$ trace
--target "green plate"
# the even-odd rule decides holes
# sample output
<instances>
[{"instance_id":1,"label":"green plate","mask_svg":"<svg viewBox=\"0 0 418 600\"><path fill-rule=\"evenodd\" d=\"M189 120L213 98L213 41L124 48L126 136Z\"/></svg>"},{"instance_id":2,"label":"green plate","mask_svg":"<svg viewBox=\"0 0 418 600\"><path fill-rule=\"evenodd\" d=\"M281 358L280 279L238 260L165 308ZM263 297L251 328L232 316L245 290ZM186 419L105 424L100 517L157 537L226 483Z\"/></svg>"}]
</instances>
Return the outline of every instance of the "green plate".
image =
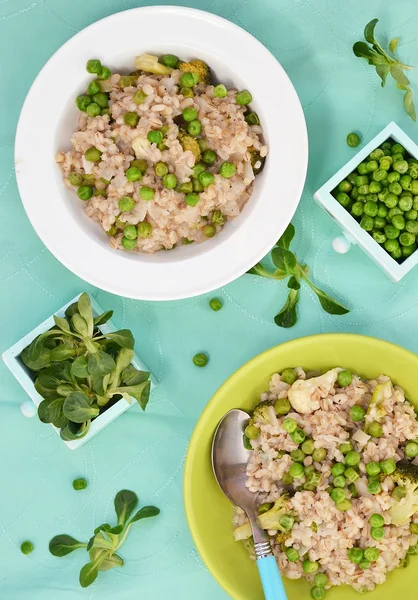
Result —
<instances>
[{"instance_id":1,"label":"green plate","mask_svg":"<svg viewBox=\"0 0 418 600\"><path fill-rule=\"evenodd\" d=\"M324 370L337 366L345 367L369 379L384 373L406 390L407 397L418 407L418 357L402 348L377 339L348 334L329 334L297 339L273 348L254 358L232 375L216 393L202 414L197 424L189 446L185 467L184 484L185 509L190 529L198 551L213 576L234 600L260 600L264 599L255 563L249 558L241 543L235 543L232 534L232 508L218 487L212 472L210 453L213 434L217 424L226 412L233 408L251 410L258 401L261 393L267 389L270 375L287 367L300 366L308 370L320 369ZM366 596L372 600L392 600L396 597L415 597L417 560L415 556L407 569L398 569L390 574L386 583ZM310 599L309 586L305 581L284 580L289 600ZM358 600L359 594L347 586L332 589L327 596L335 600Z\"/></svg>"}]
</instances>

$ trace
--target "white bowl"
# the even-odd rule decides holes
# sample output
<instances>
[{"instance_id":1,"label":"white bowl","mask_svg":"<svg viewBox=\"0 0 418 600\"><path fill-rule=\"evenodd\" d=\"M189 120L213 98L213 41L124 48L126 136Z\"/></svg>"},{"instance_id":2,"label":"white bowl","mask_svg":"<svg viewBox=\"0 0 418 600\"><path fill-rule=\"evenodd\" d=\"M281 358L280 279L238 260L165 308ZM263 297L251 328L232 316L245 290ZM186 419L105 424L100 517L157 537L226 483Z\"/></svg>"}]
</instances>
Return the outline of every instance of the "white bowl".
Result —
<instances>
[{"instance_id":1,"label":"white bowl","mask_svg":"<svg viewBox=\"0 0 418 600\"><path fill-rule=\"evenodd\" d=\"M306 175L308 147L305 120L298 97L286 73L271 53L251 35L229 21L202 11L180 7L156 6L134 9L116 14L97 22L74 36L56 52L41 71L31 88L22 109L16 135L15 160L19 191L27 214L38 235L52 253L75 274L99 288L127 297L150 300L171 300L194 296L217 288L237 278L267 254L288 225L298 205ZM269 151L264 170L256 180L253 193L241 215L230 223L212 240L150 255L117 251L110 248L107 237L101 228L84 214L82 203L73 192L65 187L55 160L56 152L70 149L70 137L77 125L77 110L73 99L86 89L90 77L85 70L86 60L97 57L113 70L134 68L134 56L146 51L157 54L173 53L185 59L200 58L211 66L217 79L227 85L250 90L254 99L252 105L259 115Z\"/></svg>"}]
</instances>

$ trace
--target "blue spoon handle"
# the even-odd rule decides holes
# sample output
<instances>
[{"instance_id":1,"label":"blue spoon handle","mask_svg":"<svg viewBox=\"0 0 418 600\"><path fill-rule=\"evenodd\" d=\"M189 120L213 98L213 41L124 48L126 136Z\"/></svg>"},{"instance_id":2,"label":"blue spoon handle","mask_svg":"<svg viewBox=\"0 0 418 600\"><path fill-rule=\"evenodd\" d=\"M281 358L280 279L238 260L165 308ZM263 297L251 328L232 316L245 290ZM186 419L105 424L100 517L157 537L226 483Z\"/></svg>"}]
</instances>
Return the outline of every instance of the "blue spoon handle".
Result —
<instances>
[{"instance_id":1,"label":"blue spoon handle","mask_svg":"<svg viewBox=\"0 0 418 600\"><path fill-rule=\"evenodd\" d=\"M287 598L280 573L276 560L274 556L268 556L259 559L256 561L266 600L287 600Z\"/></svg>"}]
</instances>

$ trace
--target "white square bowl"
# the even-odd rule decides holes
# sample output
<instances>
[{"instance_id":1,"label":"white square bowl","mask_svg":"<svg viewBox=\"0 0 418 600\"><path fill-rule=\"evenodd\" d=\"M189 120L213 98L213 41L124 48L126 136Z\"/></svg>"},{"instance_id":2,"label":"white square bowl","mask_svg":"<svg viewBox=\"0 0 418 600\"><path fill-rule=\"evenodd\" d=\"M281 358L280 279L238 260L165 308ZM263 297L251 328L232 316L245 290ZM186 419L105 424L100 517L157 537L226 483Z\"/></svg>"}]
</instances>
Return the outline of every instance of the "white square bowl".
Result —
<instances>
[{"instance_id":1,"label":"white square bowl","mask_svg":"<svg viewBox=\"0 0 418 600\"><path fill-rule=\"evenodd\" d=\"M30 371L24 364L20 357L22 350L28 346L38 335L48 330L55 325L52 315L3 353L2 358L6 365L33 401L37 408L43 399L34 386L34 381ZM128 403L125 399L122 398L112 406L92 421L88 433L81 440L65 441L61 440L72 450L79 448L94 437L100 431L136 403L136 399L132 398L132 403ZM53 314L60 317L64 317L66 309L72 304L77 301L81 294L79 294L69 302ZM143 363L135 353L131 362L138 370L148 371L147 367ZM94 316L95 317L104 312L98 303L89 295ZM100 330L104 333L108 333L116 330L110 319L108 322L100 326ZM60 430L50 424L59 436ZM153 386L153 380L151 376L151 389Z\"/></svg>"},{"instance_id":2,"label":"white square bowl","mask_svg":"<svg viewBox=\"0 0 418 600\"><path fill-rule=\"evenodd\" d=\"M314 199L339 225L343 230L345 237L349 243L345 247L342 244L338 250L338 244L333 245L335 250L341 252L347 252L350 242L359 245L366 254L395 282L400 281L418 262L418 250L400 264L389 255L372 237L368 232L362 229L357 221L332 195L332 191L375 149L390 138L403 145L410 155L418 159L418 147L410 138L396 123L391 122L314 194Z\"/></svg>"}]
</instances>

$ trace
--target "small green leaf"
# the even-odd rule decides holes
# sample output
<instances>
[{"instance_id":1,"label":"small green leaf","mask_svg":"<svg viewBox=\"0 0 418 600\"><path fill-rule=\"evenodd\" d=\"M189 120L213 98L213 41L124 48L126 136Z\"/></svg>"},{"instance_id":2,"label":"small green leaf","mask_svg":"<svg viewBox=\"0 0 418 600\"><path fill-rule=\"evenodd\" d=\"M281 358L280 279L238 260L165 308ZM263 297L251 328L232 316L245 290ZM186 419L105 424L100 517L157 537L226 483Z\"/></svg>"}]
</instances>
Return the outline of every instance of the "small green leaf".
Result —
<instances>
[{"instance_id":1,"label":"small green leaf","mask_svg":"<svg viewBox=\"0 0 418 600\"><path fill-rule=\"evenodd\" d=\"M40 335L26 348L22 351L21 356L23 362L28 368L35 372L47 367L51 364L50 353L52 351L45 346L45 335Z\"/></svg>"},{"instance_id":2,"label":"small green leaf","mask_svg":"<svg viewBox=\"0 0 418 600\"><path fill-rule=\"evenodd\" d=\"M285 304L279 313L275 316L274 320L276 324L281 327L288 328L294 326L297 321L297 313L296 308L299 298L299 291L291 289L289 293Z\"/></svg>"},{"instance_id":3,"label":"small green leaf","mask_svg":"<svg viewBox=\"0 0 418 600\"><path fill-rule=\"evenodd\" d=\"M375 27L378 22L378 18L375 18L366 25L364 31L364 37L366 41L372 44L374 44L375 43L374 32Z\"/></svg>"},{"instance_id":4,"label":"small green leaf","mask_svg":"<svg viewBox=\"0 0 418 600\"><path fill-rule=\"evenodd\" d=\"M88 397L82 392L76 391L67 396L64 401L63 410L64 415L71 421L75 423L83 423L98 416L99 412L99 408L90 405Z\"/></svg>"},{"instance_id":5,"label":"small green leaf","mask_svg":"<svg viewBox=\"0 0 418 600\"><path fill-rule=\"evenodd\" d=\"M57 362L64 361L76 355L76 350L70 347L61 345L51 350L50 356L51 362Z\"/></svg>"},{"instance_id":6,"label":"small green leaf","mask_svg":"<svg viewBox=\"0 0 418 600\"><path fill-rule=\"evenodd\" d=\"M243 445L245 449L249 450L253 450L249 439L244 433L243 438Z\"/></svg>"},{"instance_id":7,"label":"small green leaf","mask_svg":"<svg viewBox=\"0 0 418 600\"><path fill-rule=\"evenodd\" d=\"M94 562L90 562L83 566L80 572L79 579L80 584L83 588L87 587L93 583L97 577L98 573L98 567L99 563L95 561Z\"/></svg>"},{"instance_id":8,"label":"small green leaf","mask_svg":"<svg viewBox=\"0 0 418 600\"><path fill-rule=\"evenodd\" d=\"M111 311L106 311L94 319L94 324L95 326L99 326L104 324L110 320L113 315L113 310L109 310Z\"/></svg>"},{"instance_id":9,"label":"small green leaf","mask_svg":"<svg viewBox=\"0 0 418 600\"><path fill-rule=\"evenodd\" d=\"M409 89L405 92L404 99L404 106L405 110L410 117L415 121L416 121L416 112L414 104L413 96L413 92Z\"/></svg>"},{"instance_id":10,"label":"small green leaf","mask_svg":"<svg viewBox=\"0 0 418 600\"><path fill-rule=\"evenodd\" d=\"M62 557L67 555L77 549L86 548L86 544L81 542L70 536L66 534L62 534L54 537L49 543L49 550L51 554L57 557Z\"/></svg>"},{"instance_id":11,"label":"small green leaf","mask_svg":"<svg viewBox=\"0 0 418 600\"><path fill-rule=\"evenodd\" d=\"M93 535L89 540L87 544L86 549L88 551L90 551L93 546L94 541L95 539L95 535Z\"/></svg>"},{"instance_id":12,"label":"small green leaf","mask_svg":"<svg viewBox=\"0 0 418 600\"><path fill-rule=\"evenodd\" d=\"M75 389L73 386L66 384L60 384L57 388L57 393L61 396L65 397L75 391Z\"/></svg>"},{"instance_id":13,"label":"small green leaf","mask_svg":"<svg viewBox=\"0 0 418 600\"><path fill-rule=\"evenodd\" d=\"M384 63L386 64L376 66L376 71L382 81L381 82L381 86L384 87L386 83L387 75L389 74L390 70L390 66L388 63Z\"/></svg>"},{"instance_id":14,"label":"small green leaf","mask_svg":"<svg viewBox=\"0 0 418 600\"><path fill-rule=\"evenodd\" d=\"M114 359L108 354L102 350L98 350L93 354L88 354L88 370L90 375L99 377L103 377L111 372L115 369L116 365Z\"/></svg>"},{"instance_id":15,"label":"small green leaf","mask_svg":"<svg viewBox=\"0 0 418 600\"><path fill-rule=\"evenodd\" d=\"M373 64L373 61L376 61L378 56L376 52L369 47L365 42L356 42L353 46L353 51L355 55L360 58L365 58L368 60L369 64Z\"/></svg>"},{"instance_id":16,"label":"small green leaf","mask_svg":"<svg viewBox=\"0 0 418 600\"><path fill-rule=\"evenodd\" d=\"M57 397L57 388L60 384L67 383L73 383L70 363L64 360L63 362L57 363L39 372L34 384L35 388L42 397L46 399L53 399Z\"/></svg>"},{"instance_id":17,"label":"small green leaf","mask_svg":"<svg viewBox=\"0 0 418 600\"><path fill-rule=\"evenodd\" d=\"M43 423L52 423L58 420L62 413L64 400L63 398L57 398L55 399L48 399L44 400L39 404L38 409L38 414L39 420Z\"/></svg>"},{"instance_id":18,"label":"small green leaf","mask_svg":"<svg viewBox=\"0 0 418 600\"><path fill-rule=\"evenodd\" d=\"M291 241L293 240L295 233L295 228L292 223L290 223L282 236L279 240L276 245L285 249L289 249Z\"/></svg>"},{"instance_id":19,"label":"small green leaf","mask_svg":"<svg viewBox=\"0 0 418 600\"><path fill-rule=\"evenodd\" d=\"M265 269L261 263L257 263L254 267L247 271L248 274L256 275L268 278L270 278L275 279L274 275L270 273L267 269Z\"/></svg>"},{"instance_id":20,"label":"small green leaf","mask_svg":"<svg viewBox=\"0 0 418 600\"><path fill-rule=\"evenodd\" d=\"M294 276L291 276L287 284L287 287L291 289L298 290L300 289L300 283L298 279Z\"/></svg>"},{"instance_id":21,"label":"small green leaf","mask_svg":"<svg viewBox=\"0 0 418 600\"><path fill-rule=\"evenodd\" d=\"M89 374L87 366L87 358L84 356L78 356L71 365L71 369L72 375L80 379L87 378Z\"/></svg>"},{"instance_id":22,"label":"small green leaf","mask_svg":"<svg viewBox=\"0 0 418 600\"><path fill-rule=\"evenodd\" d=\"M63 413L62 411L59 416L56 420L54 420L52 424L59 429L61 429L65 427L67 425L68 421L68 420Z\"/></svg>"},{"instance_id":23,"label":"small green leaf","mask_svg":"<svg viewBox=\"0 0 418 600\"><path fill-rule=\"evenodd\" d=\"M107 557L100 563L99 568L100 571L105 571L110 569L124 566L124 562L122 558L118 555L116 554L112 554Z\"/></svg>"},{"instance_id":24,"label":"small green leaf","mask_svg":"<svg viewBox=\"0 0 418 600\"><path fill-rule=\"evenodd\" d=\"M395 52L398 45L399 39L400 38L394 38L390 41L389 46L389 50L393 53Z\"/></svg>"},{"instance_id":25,"label":"small green leaf","mask_svg":"<svg viewBox=\"0 0 418 600\"><path fill-rule=\"evenodd\" d=\"M93 314L90 299L88 293L82 293L78 300L78 310L81 316L84 320L86 322L88 331L87 335L92 336L93 334L93 330L94 326L93 321Z\"/></svg>"},{"instance_id":26,"label":"small green leaf","mask_svg":"<svg viewBox=\"0 0 418 600\"><path fill-rule=\"evenodd\" d=\"M142 508L131 518L129 523L131 524L141 519L154 517L160 514L160 509L154 506L146 506Z\"/></svg>"},{"instance_id":27,"label":"small green leaf","mask_svg":"<svg viewBox=\"0 0 418 600\"><path fill-rule=\"evenodd\" d=\"M94 537L93 542L91 547L96 549L100 549L113 550L113 545L109 538L108 537L108 531L106 530L102 530L95 534Z\"/></svg>"},{"instance_id":28,"label":"small green leaf","mask_svg":"<svg viewBox=\"0 0 418 600\"><path fill-rule=\"evenodd\" d=\"M408 86L410 83L409 79L407 78L405 74L400 67L394 64L393 63L390 67L390 72L392 76L397 82L398 83L403 86Z\"/></svg>"},{"instance_id":29,"label":"small green leaf","mask_svg":"<svg viewBox=\"0 0 418 600\"><path fill-rule=\"evenodd\" d=\"M128 365L122 372L122 381L125 385L130 386L136 385L141 383L149 379L150 373L146 372L137 369L132 365Z\"/></svg>"},{"instance_id":30,"label":"small green leaf","mask_svg":"<svg viewBox=\"0 0 418 600\"><path fill-rule=\"evenodd\" d=\"M117 394L133 396L144 411L149 400L150 390L150 381L145 381L142 383L137 385L131 386L121 386L117 388L112 388L107 392L110 397Z\"/></svg>"},{"instance_id":31,"label":"small green leaf","mask_svg":"<svg viewBox=\"0 0 418 600\"><path fill-rule=\"evenodd\" d=\"M76 423L69 421L61 428L60 432L60 436L62 440L67 441L71 441L80 439L84 437L88 433L90 425L90 419L84 423Z\"/></svg>"},{"instance_id":32,"label":"small green leaf","mask_svg":"<svg viewBox=\"0 0 418 600\"><path fill-rule=\"evenodd\" d=\"M291 251L281 247L275 247L271 253L271 257L274 264L279 270L285 272L286 274L293 275L295 272L297 264L297 260L295 255Z\"/></svg>"},{"instance_id":33,"label":"small green leaf","mask_svg":"<svg viewBox=\"0 0 418 600\"><path fill-rule=\"evenodd\" d=\"M75 331L81 335L83 337L89 336L88 335L88 327L86 321L81 317L79 313L76 313L72 316L71 321L72 325Z\"/></svg>"},{"instance_id":34,"label":"small green leaf","mask_svg":"<svg viewBox=\"0 0 418 600\"><path fill-rule=\"evenodd\" d=\"M118 525L124 526L127 522L130 516L138 503L138 499L137 495L133 492L129 490L120 490L115 497L114 502L115 509L118 520Z\"/></svg>"},{"instance_id":35,"label":"small green leaf","mask_svg":"<svg viewBox=\"0 0 418 600\"><path fill-rule=\"evenodd\" d=\"M135 341L132 334L130 330L121 330L105 334L105 337L114 341L122 347L130 349L134 348Z\"/></svg>"},{"instance_id":36,"label":"small green leaf","mask_svg":"<svg viewBox=\"0 0 418 600\"><path fill-rule=\"evenodd\" d=\"M110 524L106 523L100 525L94 529L94 534L96 534L100 532L101 531L110 531L112 528Z\"/></svg>"},{"instance_id":37,"label":"small green leaf","mask_svg":"<svg viewBox=\"0 0 418 600\"><path fill-rule=\"evenodd\" d=\"M119 535L123 530L123 525L113 526L109 531L109 533L115 535Z\"/></svg>"},{"instance_id":38,"label":"small green leaf","mask_svg":"<svg viewBox=\"0 0 418 600\"><path fill-rule=\"evenodd\" d=\"M71 320L72 316L76 313L78 312L78 304L77 302L73 302L65 311L65 317L69 320Z\"/></svg>"},{"instance_id":39,"label":"small green leaf","mask_svg":"<svg viewBox=\"0 0 418 600\"><path fill-rule=\"evenodd\" d=\"M64 318L59 317L54 315L53 318L56 325L63 331L69 334L71 334L70 326L69 325L68 321Z\"/></svg>"},{"instance_id":40,"label":"small green leaf","mask_svg":"<svg viewBox=\"0 0 418 600\"><path fill-rule=\"evenodd\" d=\"M329 314L338 315L343 315L349 313L349 309L339 303L326 294L325 292L313 284L310 280L306 278L305 280L318 297L320 303L325 312Z\"/></svg>"}]
</instances>

